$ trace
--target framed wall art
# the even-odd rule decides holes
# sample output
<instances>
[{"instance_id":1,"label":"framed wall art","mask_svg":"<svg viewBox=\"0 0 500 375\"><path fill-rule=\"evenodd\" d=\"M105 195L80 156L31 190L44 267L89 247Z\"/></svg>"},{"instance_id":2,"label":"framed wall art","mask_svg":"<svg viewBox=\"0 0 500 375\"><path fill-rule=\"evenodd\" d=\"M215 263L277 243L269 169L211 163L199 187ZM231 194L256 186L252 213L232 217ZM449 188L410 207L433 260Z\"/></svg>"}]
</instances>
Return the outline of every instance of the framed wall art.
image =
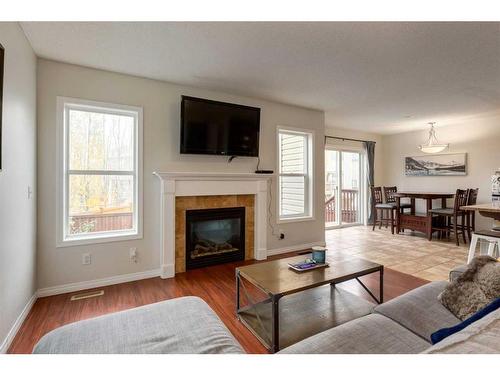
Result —
<instances>
[{"instance_id":1,"label":"framed wall art","mask_svg":"<svg viewBox=\"0 0 500 375\"><path fill-rule=\"evenodd\" d=\"M443 154L425 155L406 157L405 160L405 176L465 176L467 173L466 165L467 153L457 153L455 154Z\"/></svg>"}]
</instances>

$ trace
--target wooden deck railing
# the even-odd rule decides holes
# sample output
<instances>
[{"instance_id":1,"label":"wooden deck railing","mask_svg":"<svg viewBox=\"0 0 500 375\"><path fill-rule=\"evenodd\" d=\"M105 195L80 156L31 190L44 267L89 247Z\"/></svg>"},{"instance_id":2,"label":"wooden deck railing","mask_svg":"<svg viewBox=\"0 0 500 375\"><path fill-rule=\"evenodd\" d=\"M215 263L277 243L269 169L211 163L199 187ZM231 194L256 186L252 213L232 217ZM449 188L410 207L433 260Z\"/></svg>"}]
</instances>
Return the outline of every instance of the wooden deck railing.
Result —
<instances>
[{"instance_id":1,"label":"wooden deck railing","mask_svg":"<svg viewBox=\"0 0 500 375\"><path fill-rule=\"evenodd\" d=\"M70 216L71 224L71 233L97 232L118 230L131 229L133 226L133 214L129 212L127 213L94 214Z\"/></svg>"},{"instance_id":2,"label":"wooden deck railing","mask_svg":"<svg viewBox=\"0 0 500 375\"><path fill-rule=\"evenodd\" d=\"M359 221L359 204L358 195L359 191L352 189L343 189L341 192L341 222L346 223L355 223ZM337 220L336 206L337 192L335 189L332 196L326 200L325 205L325 222L336 222Z\"/></svg>"}]
</instances>

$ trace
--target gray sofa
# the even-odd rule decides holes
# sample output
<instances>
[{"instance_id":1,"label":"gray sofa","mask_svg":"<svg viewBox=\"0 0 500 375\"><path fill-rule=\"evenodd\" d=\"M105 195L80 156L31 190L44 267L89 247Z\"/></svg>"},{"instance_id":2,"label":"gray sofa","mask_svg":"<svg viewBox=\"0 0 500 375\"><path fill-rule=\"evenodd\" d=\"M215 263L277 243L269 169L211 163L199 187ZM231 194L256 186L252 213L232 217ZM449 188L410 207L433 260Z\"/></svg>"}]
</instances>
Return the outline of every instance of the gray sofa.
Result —
<instances>
[{"instance_id":1,"label":"gray sofa","mask_svg":"<svg viewBox=\"0 0 500 375\"><path fill-rule=\"evenodd\" d=\"M402 354L419 353L431 347L430 334L441 328L452 326L461 322L439 302L437 297L448 283L444 282L432 282L385 303L375 307L372 314L356 319L342 325L330 329L284 349L280 353L296 354L311 353L324 354L328 353L343 354L355 353L362 354Z\"/></svg>"},{"instance_id":2,"label":"gray sofa","mask_svg":"<svg viewBox=\"0 0 500 375\"><path fill-rule=\"evenodd\" d=\"M212 309L201 299L197 297L182 297L81 321L63 326L46 334L36 345L33 352L40 354L51 354L55 353L66 354L130 354L135 353L140 354L171 353L230 354L244 353L244 351Z\"/></svg>"},{"instance_id":3,"label":"gray sofa","mask_svg":"<svg viewBox=\"0 0 500 375\"><path fill-rule=\"evenodd\" d=\"M313 336L280 351L283 354L376 354L449 353L459 354L472 353L500 353L500 309L491 313L457 333L450 336L433 346L430 337L432 333L442 328L454 326L461 321L457 318L438 301L438 296L449 283L445 281L432 282L375 307L372 314L356 319ZM466 266L460 266L450 272L450 280L454 280L465 271Z\"/></svg>"},{"instance_id":4,"label":"gray sofa","mask_svg":"<svg viewBox=\"0 0 500 375\"><path fill-rule=\"evenodd\" d=\"M284 349L280 353L286 354L327 353L331 354L366 353L388 354L431 353L500 353L500 310L490 314L460 332L449 337L436 345L431 344L430 335L438 329L455 325L460 321L439 302L437 297L448 283L444 281L429 283L374 308L372 313L315 335ZM245 353L241 347L217 316L204 301L196 297L183 297L74 323L59 328L45 335L34 348L34 353L209 353L213 354L234 353ZM449 274L452 278L463 272L463 268Z\"/></svg>"}]
</instances>

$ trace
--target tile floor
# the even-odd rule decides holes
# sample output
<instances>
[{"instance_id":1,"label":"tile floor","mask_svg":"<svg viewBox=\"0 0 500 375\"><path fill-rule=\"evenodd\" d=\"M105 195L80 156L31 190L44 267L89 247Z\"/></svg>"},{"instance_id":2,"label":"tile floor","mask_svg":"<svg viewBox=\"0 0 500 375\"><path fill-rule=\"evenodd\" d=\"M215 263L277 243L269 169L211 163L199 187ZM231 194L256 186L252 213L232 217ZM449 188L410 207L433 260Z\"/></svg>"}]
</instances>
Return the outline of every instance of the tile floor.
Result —
<instances>
[{"instance_id":1,"label":"tile floor","mask_svg":"<svg viewBox=\"0 0 500 375\"><path fill-rule=\"evenodd\" d=\"M416 233L412 234L408 231L404 234L392 235L389 229L384 228L372 230L371 226L357 226L330 230L326 230L326 243L329 250L328 254L334 258L359 257L379 263L389 268L424 279L432 281L448 279L448 274L451 269L466 262L468 251L468 244L457 247L453 241L434 239L430 242L422 235Z\"/></svg>"}]
</instances>

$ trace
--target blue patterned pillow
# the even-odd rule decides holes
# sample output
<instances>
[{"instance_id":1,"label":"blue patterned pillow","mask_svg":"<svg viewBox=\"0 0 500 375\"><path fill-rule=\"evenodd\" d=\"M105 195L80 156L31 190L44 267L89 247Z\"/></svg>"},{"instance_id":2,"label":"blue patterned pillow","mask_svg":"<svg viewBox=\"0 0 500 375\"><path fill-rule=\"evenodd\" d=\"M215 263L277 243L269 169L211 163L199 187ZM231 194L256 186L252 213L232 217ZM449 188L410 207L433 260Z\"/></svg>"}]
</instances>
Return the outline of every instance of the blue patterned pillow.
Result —
<instances>
[{"instance_id":1,"label":"blue patterned pillow","mask_svg":"<svg viewBox=\"0 0 500 375\"><path fill-rule=\"evenodd\" d=\"M453 327L443 328L431 334L431 341L433 345L441 341L447 337L455 333L460 331L466 327L490 313L494 311L500 307L500 298L496 298L496 299L485 307L474 314L465 320L454 326Z\"/></svg>"}]
</instances>

